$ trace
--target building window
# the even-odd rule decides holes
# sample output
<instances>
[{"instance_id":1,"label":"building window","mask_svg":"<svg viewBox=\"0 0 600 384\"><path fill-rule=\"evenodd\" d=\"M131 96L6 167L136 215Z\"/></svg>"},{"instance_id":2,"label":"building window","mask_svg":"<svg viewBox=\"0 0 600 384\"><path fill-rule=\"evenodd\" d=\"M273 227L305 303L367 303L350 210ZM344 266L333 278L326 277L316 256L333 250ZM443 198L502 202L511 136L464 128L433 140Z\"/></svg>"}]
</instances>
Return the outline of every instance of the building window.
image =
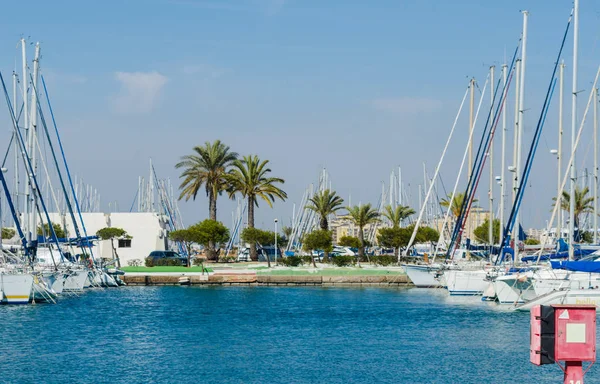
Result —
<instances>
[{"instance_id":1,"label":"building window","mask_svg":"<svg viewBox=\"0 0 600 384\"><path fill-rule=\"evenodd\" d=\"M118 247L121 248L131 248L131 239L119 239L118 242Z\"/></svg>"}]
</instances>

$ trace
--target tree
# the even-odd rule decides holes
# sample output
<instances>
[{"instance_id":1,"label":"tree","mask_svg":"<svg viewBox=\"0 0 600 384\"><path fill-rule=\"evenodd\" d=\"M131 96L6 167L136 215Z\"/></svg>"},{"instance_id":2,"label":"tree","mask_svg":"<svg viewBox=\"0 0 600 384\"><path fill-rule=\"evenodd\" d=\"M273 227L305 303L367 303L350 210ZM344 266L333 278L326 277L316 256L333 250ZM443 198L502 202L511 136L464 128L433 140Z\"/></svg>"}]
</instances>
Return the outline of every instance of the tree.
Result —
<instances>
[{"instance_id":1,"label":"tree","mask_svg":"<svg viewBox=\"0 0 600 384\"><path fill-rule=\"evenodd\" d=\"M198 238L196 233L189 228L187 229L176 230L169 232L169 238L173 241L181 243L185 247L187 254L187 266L190 267L191 265L191 258L192 244L196 242Z\"/></svg>"},{"instance_id":2,"label":"tree","mask_svg":"<svg viewBox=\"0 0 600 384\"><path fill-rule=\"evenodd\" d=\"M419 242L428 242L432 243L438 241L440 236L438 231L436 229L426 226L420 226L417 232L417 238Z\"/></svg>"},{"instance_id":3,"label":"tree","mask_svg":"<svg viewBox=\"0 0 600 384\"><path fill-rule=\"evenodd\" d=\"M308 202L306 208L315 212L319 215L320 223L320 229L325 231L329 230L328 223L328 216L335 213L343 208L342 204L345 201L333 191L326 189L314 195ZM324 261L327 262L329 258L329 251L324 251Z\"/></svg>"},{"instance_id":4,"label":"tree","mask_svg":"<svg viewBox=\"0 0 600 384\"><path fill-rule=\"evenodd\" d=\"M539 245L540 243L540 241L534 238L527 238L524 242L525 245Z\"/></svg>"},{"instance_id":5,"label":"tree","mask_svg":"<svg viewBox=\"0 0 600 384\"><path fill-rule=\"evenodd\" d=\"M355 248L359 249L361 244L360 241L357 237L350 236L342 236L338 241L338 245L348 247Z\"/></svg>"},{"instance_id":6,"label":"tree","mask_svg":"<svg viewBox=\"0 0 600 384\"><path fill-rule=\"evenodd\" d=\"M398 258L399 248L408 244L412 231L408 230L408 228L393 227L391 228L383 228L379 229L378 238L379 244L385 247L393 248L395 257Z\"/></svg>"},{"instance_id":7,"label":"tree","mask_svg":"<svg viewBox=\"0 0 600 384\"><path fill-rule=\"evenodd\" d=\"M574 225L576 229L580 232L583 230L580 227L580 216L585 213L593 213L594 210L593 207L594 198L587 196L589 192L589 187L585 187L582 189L576 185L575 192L574 205ZM563 190L561 198L561 209L565 211L570 213L570 196L569 192ZM552 199L556 202L556 198Z\"/></svg>"},{"instance_id":8,"label":"tree","mask_svg":"<svg viewBox=\"0 0 600 384\"><path fill-rule=\"evenodd\" d=\"M451 194L448 195L448 197L441 200L440 205L445 208L447 208L451 205L451 212L456 219L460 214L461 208L463 204L465 197L464 193L456 193L453 200ZM473 203L477 202L477 199L473 199ZM452 198L452 204L449 202Z\"/></svg>"},{"instance_id":9,"label":"tree","mask_svg":"<svg viewBox=\"0 0 600 384\"><path fill-rule=\"evenodd\" d=\"M285 227L282 227L282 233L283 233L285 237L289 239L289 238L292 234L293 230L292 227L287 226L283 226Z\"/></svg>"},{"instance_id":10,"label":"tree","mask_svg":"<svg viewBox=\"0 0 600 384\"><path fill-rule=\"evenodd\" d=\"M243 241L252 245L274 245L275 239L275 233L272 231L267 231L255 228L251 228L247 227L242 231L240 236ZM278 244L281 244L282 240L281 236L278 233L277 238ZM271 267L270 258L267 254L268 269ZM277 252L277 250L274 251Z\"/></svg>"},{"instance_id":11,"label":"tree","mask_svg":"<svg viewBox=\"0 0 600 384\"><path fill-rule=\"evenodd\" d=\"M303 239L303 249L310 253L312 259L313 265L316 269L316 264L314 256L313 251L321 250L324 252L332 252L332 235L331 231L325 230L315 230L305 235Z\"/></svg>"},{"instance_id":12,"label":"tree","mask_svg":"<svg viewBox=\"0 0 600 384\"><path fill-rule=\"evenodd\" d=\"M111 247L113 256L113 260L116 260L117 266L119 268L121 267L120 260L118 254L114 245L114 238L122 238L128 236L126 231L124 229L115 227L106 227L97 231L96 234L101 240L111 240Z\"/></svg>"},{"instance_id":13,"label":"tree","mask_svg":"<svg viewBox=\"0 0 600 384\"><path fill-rule=\"evenodd\" d=\"M489 219L486 218L482 224L476 228L475 228L473 232L476 239L480 242L485 244L489 244ZM494 218L492 227L493 235L493 240L494 244L499 244L500 240L499 238L500 226L500 221Z\"/></svg>"},{"instance_id":14,"label":"tree","mask_svg":"<svg viewBox=\"0 0 600 384\"><path fill-rule=\"evenodd\" d=\"M190 155L186 155L182 157L180 162L175 165L176 169L183 169L179 179L183 179L180 185L180 194L179 199L185 199L187 201L191 199L195 200L200 188L204 185L209 201L209 219L217 221L217 197L229 187L225 177L228 171L228 169L237 158L239 154L230 151L230 147L223 144L219 139L212 143L207 142L202 146L197 146L193 148L194 153ZM214 244L207 244L208 258L212 260L216 257L214 248Z\"/></svg>"},{"instance_id":15,"label":"tree","mask_svg":"<svg viewBox=\"0 0 600 384\"><path fill-rule=\"evenodd\" d=\"M390 205L386 205L384 211L383 216L388 219L393 227L399 227L402 221L412 215L416 213L413 209L408 206L399 205L394 208Z\"/></svg>"},{"instance_id":16,"label":"tree","mask_svg":"<svg viewBox=\"0 0 600 384\"><path fill-rule=\"evenodd\" d=\"M292 228L287 226L283 226L285 227L282 227L282 231L283 235L280 237L281 239L281 243L278 238L278 244L282 247L286 247L289 243L292 232ZM278 233L278 237L279 239L279 234Z\"/></svg>"},{"instance_id":17,"label":"tree","mask_svg":"<svg viewBox=\"0 0 600 384\"><path fill-rule=\"evenodd\" d=\"M230 186L229 193L231 198L236 193L240 193L243 197L247 198L248 216L248 228L254 228L254 208L259 206L258 202L259 198L265 201L271 207L276 198L284 200L288 197L286 193L275 184L283 184L284 180L280 178L269 177L271 170L268 166L268 160L261 161L256 155L244 156L243 160L238 159L233 162L233 169L226 175L226 179ZM255 243L250 243L250 258L255 261L258 259Z\"/></svg>"},{"instance_id":18,"label":"tree","mask_svg":"<svg viewBox=\"0 0 600 384\"><path fill-rule=\"evenodd\" d=\"M0 235L1 237L1 239L10 239L14 237L16 232L15 229L11 228L7 228L3 227Z\"/></svg>"},{"instance_id":19,"label":"tree","mask_svg":"<svg viewBox=\"0 0 600 384\"><path fill-rule=\"evenodd\" d=\"M379 221L379 214L376 209L372 208L371 204L366 204L364 205L351 207L347 207L348 213L351 217L355 225L359 226L358 237L360 242L360 246L358 250L359 265L360 267L360 258L362 258L364 254L365 243L364 234L364 227L369 224L375 223Z\"/></svg>"},{"instance_id":20,"label":"tree","mask_svg":"<svg viewBox=\"0 0 600 384\"><path fill-rule=\"evenodd\" d=\"M208 249L209 246L221 245L228 242L230 237L229 229L220 222L210 219L206 219L188 228L192 233L195 242L202 245ZM216 262L219 258L215 256Z\"/></svg>"},{"instance_id":21,"label":"tree","mask_svg":"<svg viewBox=\"0 0 600 384\"><path fill-rule=\"evenodd\" d=\"M52 236L49 225L46 223L41 224L43 225L38 226L37 230L37 234L41 236ZM60 224L56 223L51 223L57 238L66 238L66 235L65 231Z\"/></svg>"}]
</instances>

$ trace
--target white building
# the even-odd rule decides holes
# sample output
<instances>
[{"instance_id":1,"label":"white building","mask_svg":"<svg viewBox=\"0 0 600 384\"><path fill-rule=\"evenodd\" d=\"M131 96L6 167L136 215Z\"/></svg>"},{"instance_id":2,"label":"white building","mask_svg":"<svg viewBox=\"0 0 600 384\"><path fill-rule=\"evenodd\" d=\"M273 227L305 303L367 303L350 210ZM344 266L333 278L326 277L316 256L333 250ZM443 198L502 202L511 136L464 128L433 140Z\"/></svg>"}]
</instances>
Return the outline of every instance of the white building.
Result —
<instances>
[{"instance_id":1,"label":"white building","mask_svg":"<svg viewBox=\"0 0 600 384\"><path fill-rule=\"evenodd\" d=\"M94 236L98 230L107 227L123 228L131 238L115 239L114 244L121 262L121 266L127 266L131 260L139 260L143 263L144 259L154 250L167 250L168 219L165 215L149 212L115 212L111 213L93 212L84 212L82 215L88 236ZM76 235L70 215L61 215L51 212L50 216L53 223L59 223L65 228L69 237L75 237ZM98 241L98 246L93 248L94 257L112 259L112 253L110 240ZM83 230L79 224L80 235L84 237Z\"/></svg>"}]
</instances>

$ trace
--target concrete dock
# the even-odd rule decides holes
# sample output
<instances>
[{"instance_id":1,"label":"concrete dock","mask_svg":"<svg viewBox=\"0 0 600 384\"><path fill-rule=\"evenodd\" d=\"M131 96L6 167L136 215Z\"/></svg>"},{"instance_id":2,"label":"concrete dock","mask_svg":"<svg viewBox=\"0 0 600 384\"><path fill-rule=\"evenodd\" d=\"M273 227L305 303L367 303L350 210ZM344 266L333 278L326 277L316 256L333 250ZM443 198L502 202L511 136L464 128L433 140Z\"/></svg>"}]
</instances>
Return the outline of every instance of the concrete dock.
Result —
<instances>
[{"instance_id":1,"label":"concrete dock","mask_svg":"<svg viewBox=\"0 0 600 384\"><path fill-rule=\"evenodd\" d=\"M136 286L181 285L182 278L191 285L252 286L406 286L411 284L406 275L368 275L360 276L352 275L332 276L310 275L297 275L287 276L250 273L213 273L209 274L193 273L153 273L149 274L139 273L128 273L121 277L127 285Z\"/></svg>"}]
</instances>

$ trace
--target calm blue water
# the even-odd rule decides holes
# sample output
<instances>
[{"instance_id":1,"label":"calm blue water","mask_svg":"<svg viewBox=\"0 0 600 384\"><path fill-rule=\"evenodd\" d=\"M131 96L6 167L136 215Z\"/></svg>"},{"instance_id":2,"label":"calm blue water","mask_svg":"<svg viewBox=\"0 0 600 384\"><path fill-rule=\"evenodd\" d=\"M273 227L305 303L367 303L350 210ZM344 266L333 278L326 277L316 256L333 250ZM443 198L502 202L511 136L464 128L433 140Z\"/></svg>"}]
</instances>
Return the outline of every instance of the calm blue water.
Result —
<instances>
[{"instance_id":1,"label":"calm blue water","mask_svg":"<svg viewBox=\"0 0 600 384\"><path fill-rule=\"evenodd\" d=\"M15 383L41 382L48 383L361 383L555 383L562 382L562 373L557 366L535 367L528 362L529 314L500 312L495 305L479 302L477 298L452 299L443 292L417 289L268 287L128 287L87 292L80 298L63 298L58 305L0 306L0 382ZM589 383L600 381L600 368L593 367L586 377Z\"/></svg>"}]
</instances>

